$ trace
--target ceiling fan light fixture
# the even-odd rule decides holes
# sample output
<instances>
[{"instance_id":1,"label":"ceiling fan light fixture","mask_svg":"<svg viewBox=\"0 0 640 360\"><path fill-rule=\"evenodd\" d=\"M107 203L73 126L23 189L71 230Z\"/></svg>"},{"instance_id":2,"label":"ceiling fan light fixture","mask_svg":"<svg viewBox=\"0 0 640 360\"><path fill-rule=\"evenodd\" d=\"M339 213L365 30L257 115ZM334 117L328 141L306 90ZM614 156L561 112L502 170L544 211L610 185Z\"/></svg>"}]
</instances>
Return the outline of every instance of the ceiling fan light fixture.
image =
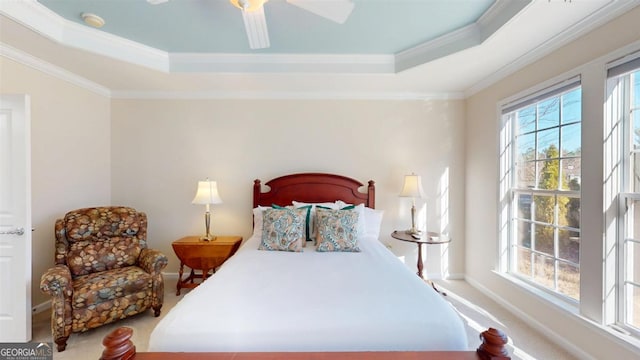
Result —
<instances>
[{"instance_id":1,"label":"ceiling fan light fixture","mask_svg":"<svg viewBox=\"0 0 640 360\"><path fill-rule=\"evenodd\" d=\"M105 25L105 20L99 16L95 14L91 13L82 13L81 16L84 22L88 25L96 28L100 28Z\"/></svg>"},{"instance_id":2,"label":"ceiling fan light fixture","mask_svg":"<svg viewBox=\"0 0 640 360\"><path fill-rule=\"evenodd\" d=\"M269 0L229 0L233 5L239 8L244 11L254 11L259 9Z\"/></svg>"}]
</instances>

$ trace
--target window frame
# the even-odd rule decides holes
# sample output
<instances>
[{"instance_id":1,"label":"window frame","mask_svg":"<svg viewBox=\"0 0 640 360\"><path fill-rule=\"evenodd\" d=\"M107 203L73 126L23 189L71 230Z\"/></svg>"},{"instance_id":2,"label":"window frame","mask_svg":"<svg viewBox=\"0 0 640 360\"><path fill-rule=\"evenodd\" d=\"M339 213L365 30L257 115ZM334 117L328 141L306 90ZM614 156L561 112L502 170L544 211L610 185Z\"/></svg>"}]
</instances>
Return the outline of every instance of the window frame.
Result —
<instances>
[{"instance_id":1,"label":"window frame","mask_svg":"<svg viewBox=\"0 0 640 360\"><path fill-rule=\"evenodd\" d=\"M538 134L549 129L558 129L558 157L552 158L559 164L558 177L562 178L562 161L572 157L582 160L582 155L569 157L562 155L562 130L568 126L582 123L582 118L567 123L563 123L562 96L580 88L580 103L582 103L582 88L580 75L553 84L540 90L532 92L498 108L500 119L500 138L499 161L500 183L499 187L500 201L500 227L499 231L501 252L506 250L506 256L501 256L498 268L502 273L516 278L570 305L575 308L580 301L558 290L559 263L566 263L577 268L580 274L580 264L560 257L558 249L559 240L557 231L566 230L581 233L581 229L560 225L558 216L557 197L564 197L581 199L581 190L562 189L562 181L558 181L556 189L522 188L518 182L518 145L516 140L517 112L535 104L536 110L534 130L517 135L534 134L534 158L526 161L534 164L536 188L539 180L538 164L544 162L538 156ZM543 253L534 248L535 234L533 227L537 222L532 205L532 213L528 219L521 218L518 213L518 200L520 194L529 194L533 205L534 196L552 196L555 202L553 220L551 224L543 223L554 228L553 254ZM517 270L517 252L525 247L519 245L516 222L528 222L532 227L529 251L532 259L539 253L547 261L553 261L554 274L552 288L534 280L534 265L530 266L531 273L526 277ZM557 125L542 128L538 126L540 119L537 108L540 104L555 97L560 99Z\"/></svg>"},{"instance_id":2,"label":"window frame","mask_svg":"<svg viewBox=\"0 0 640 360\"><path fill-rule=\"evenodd\" d=\"M617 234L615 242L617 247L616 272L615 276L616 288L615 315L614 324L636 338L640 338L640 323L637 327L629 323L630 312L628 310L630 298L627 288L628 282L640 292L640 283L629 281L627 275L629 268L627 249L627 243L632 242L640 245L640 238L634 238L628 235L633 221L627 221L634 211L640 211L640 190L633 191L634 185L631 180L633 163L632 158L633 154L640 154L640 148L633 149L633 132L632 112L640 113L640 104L633 104L633 79L636 73L640 75L640 53L634 60L623 62L615 67L610 67L606 86L614 88L621 86L623 96L617 100L615 105L622 119L622 137L620 149L622 157L622 175L620 179L618 198ZM630 202L637 202L639 207L629 206ZM622 71L614 71L612 75L611 69L622 68ZM631 306L635 306L632 299ZM634 64L638 67L630 66Z\"/></svg>"}]
</instances>

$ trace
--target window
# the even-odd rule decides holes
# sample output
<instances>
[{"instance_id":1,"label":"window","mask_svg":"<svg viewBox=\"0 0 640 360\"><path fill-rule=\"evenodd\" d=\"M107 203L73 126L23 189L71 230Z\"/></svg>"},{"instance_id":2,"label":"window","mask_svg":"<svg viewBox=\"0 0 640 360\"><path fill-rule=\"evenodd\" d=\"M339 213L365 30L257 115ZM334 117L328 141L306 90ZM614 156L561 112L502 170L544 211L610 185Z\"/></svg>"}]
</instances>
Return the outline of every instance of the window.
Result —
<instances>
[{"instance_id":1,"label":"window","mask_svg":"<svg viewBox=\"0 0 640 360\"><path fill-rule=\"evenodd\" d=\"M620 191L618 195L619 203L617 246L618 251L617 262L617 294L618 298L616 316L618 325L635 334L640 334L640 58L637 53L632 61L627 59L620 64L611 67L608 71L608 117L620 125L621 130L620 149L622 167L619 187Z\"/></svg>"},{"instance_id":2,"label":"window","mask_svg":"<svg viewBox=\"0 0 640 360\"><path fill-rule=\"evenodd\" d=\"M508 252L505 270L509 273L567 299L579 300L580 268L579 262L580 236L581 137L581 90L579 78L574 78L502 107L501 158L501 194L502 200L501 233Z\"/></svg>"}]
</instances>

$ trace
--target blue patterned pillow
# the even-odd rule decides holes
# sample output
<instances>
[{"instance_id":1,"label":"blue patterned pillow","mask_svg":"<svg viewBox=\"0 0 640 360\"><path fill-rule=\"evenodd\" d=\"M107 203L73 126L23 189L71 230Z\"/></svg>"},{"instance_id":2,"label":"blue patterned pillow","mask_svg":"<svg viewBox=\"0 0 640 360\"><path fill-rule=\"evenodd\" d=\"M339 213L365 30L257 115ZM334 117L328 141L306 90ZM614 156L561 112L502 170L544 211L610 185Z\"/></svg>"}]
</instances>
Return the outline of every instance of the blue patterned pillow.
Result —
<instances>
[{"instance_id":1,"label":"blue patterned pillow","mask_svg":"<svg viewBox=\"0 0 640 360\"><path fill-rule=\"evenodd\" d=\"M358 238L358 223L359 213L354 210L338 210L317 208L316 212L317 246L317 251L322 252L360 252L357 242Z\"/></svg>"},{"instance_id":2,"label":"blue patterned pillow","mask_svg":"<svg viewBox=\"0 0 640 360\"><path fill-rule=\"evenodd\" d=\"M282 251L301 252L303 244L305 240L305 229L307 209L285 209L266 209L263 213L263 228L261 242L258 250Z\"/></svg>"}]
</instances>

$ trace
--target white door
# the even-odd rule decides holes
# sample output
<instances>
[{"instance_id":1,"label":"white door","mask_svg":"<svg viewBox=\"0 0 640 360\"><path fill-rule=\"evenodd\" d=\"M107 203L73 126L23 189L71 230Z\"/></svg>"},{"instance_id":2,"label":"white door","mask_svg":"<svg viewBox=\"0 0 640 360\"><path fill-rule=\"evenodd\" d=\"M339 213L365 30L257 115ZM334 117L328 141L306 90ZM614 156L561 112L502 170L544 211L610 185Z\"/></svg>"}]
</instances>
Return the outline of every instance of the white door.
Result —
<instances>
[{"instance_id":1,"label":"white door","mask_svg":"<svg viewBox=\"0 0 640 360\"><path fill-rule=\"evenodd\" d=\"M30 149L30 107L28 95L0 95L0 342L27 342L31 340L31 248Z\"/></svg>"}]
</instances>

